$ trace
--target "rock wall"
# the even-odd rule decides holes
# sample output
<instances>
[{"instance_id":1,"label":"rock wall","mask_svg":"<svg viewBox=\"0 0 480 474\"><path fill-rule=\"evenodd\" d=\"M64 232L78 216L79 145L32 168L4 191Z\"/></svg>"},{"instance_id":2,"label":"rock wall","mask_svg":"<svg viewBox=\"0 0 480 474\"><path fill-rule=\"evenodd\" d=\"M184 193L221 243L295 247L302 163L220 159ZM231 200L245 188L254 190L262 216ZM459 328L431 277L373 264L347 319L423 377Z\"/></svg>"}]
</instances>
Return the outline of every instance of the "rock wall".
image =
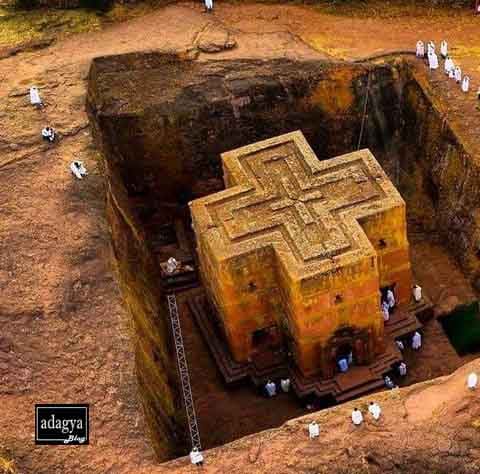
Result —
<instances>
[{"instance_id":1,"label":"rock wall","mask_svg":"<svg viewBox=\"0 0 480 474\"><path fill-rule=\"evenodd\" d=\"M358 146L368 73L367 65L318 62L295 62L284 60L265 62L248 60L199 62L178 60L175 56L151 53L96 59L90 72L89 107L108 139L113 153L111 157L130 192L140 194L154 206L166 201L183 203L222 187L220 154L225 151L300 128L320 160L351 151ZM383 152L399 127L400 100L394 85L398 75L391 66L379 65L372 72L370 89L377 106L374 114L368 117L362 144L368 143L374 154Z\"/></svg>"},{"instance_id":2,"label":"rock wall","mask_svg":"<svg viewBox=\"0 0 480 474\"><path fill-rule=\"evenodd\" d=\"M148 241L136 215L135 210L128 198L125 188L116 171L105 161L105 165L107 217L110 227L112 245L120 285L125 303L132 318L132 337L134 342L138 383L141 399L155 452L161 461L180 455L185 442L182 427L184 423L177 384L177 379L174 352L170 339L170 331L168 313L158 285L159 280L156 262L152 259ZM98 130L94 125L94 135L103 143Z\"/></svg>"},{"instance_id":3,"label":"rock wall","mask_svg":"<svg viewBox=\"0 0 480 474\"><path fill-rule=\"evenodd\" d=\"M403 143L406 148L400 159L400 165L403 172L400 188L410 205L409 210L410 221L425 230L437 233L461 265L463 270L472 280L477 289L480 290L480 165L473 148L462 132L455 117L451 116L441 102L441 96L432 88L423 68L412 67L407 72L403 95Z\"/></svg>"}]
</instances>

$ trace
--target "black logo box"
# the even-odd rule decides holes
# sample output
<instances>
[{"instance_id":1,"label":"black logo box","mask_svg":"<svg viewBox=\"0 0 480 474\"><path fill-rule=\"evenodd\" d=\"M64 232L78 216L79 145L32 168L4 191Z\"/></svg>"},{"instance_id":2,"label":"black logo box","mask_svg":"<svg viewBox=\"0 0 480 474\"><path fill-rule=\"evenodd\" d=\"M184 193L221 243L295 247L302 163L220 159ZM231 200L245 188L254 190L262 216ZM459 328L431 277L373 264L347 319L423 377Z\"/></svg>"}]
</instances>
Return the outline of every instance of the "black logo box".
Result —
<instances>
[{"instance_id":1,"label":"black logo box","mask_svg":"<svg viewBox=\"0 0 480 474\"><path fill-rule=\"evenodd\" d=\"M35 444L40 445L89 445L89 404L35 404Z\"/></svg>"}]
</instances>

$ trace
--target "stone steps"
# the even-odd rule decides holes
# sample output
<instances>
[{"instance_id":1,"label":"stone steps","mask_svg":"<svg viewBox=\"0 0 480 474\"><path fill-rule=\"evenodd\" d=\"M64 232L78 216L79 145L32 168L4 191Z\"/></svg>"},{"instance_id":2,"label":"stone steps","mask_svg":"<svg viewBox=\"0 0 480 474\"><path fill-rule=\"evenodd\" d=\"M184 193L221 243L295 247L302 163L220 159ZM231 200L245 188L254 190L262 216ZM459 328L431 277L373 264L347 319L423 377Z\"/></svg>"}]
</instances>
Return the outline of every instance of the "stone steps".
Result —
<instances>
[{"instance_id":1,"label":"stone steps","mask_svg":"<svg viewBox=\"0 0 480 474\"><path fill-rule=\"evenodd\" d=\"M389 321L385 325L385 332L391 337L395 339L402 337L414 332L422 327L422 325L418 320L413 312L410 312L402 307L398 307L395 311L391 316Z\"/></svg>"},{"instance_id":2,"label":"stone steps","mask_svg":"<svg viewBox=\"0 0 480 474\"><path fill-rule=\"evenodd\" d=\"M259 366L254 362L238 363L234 361L225 342L215 328L209 313L211 309L203 292L197 292L188 297L188 304L213 357L226 383L231 384L246 378L250 378L256 386L263 385L267 379L277 380L288 375L291 381L293 389L298 397L302 398L309 395L314 395L320 398L327 396L331 396L338 402L349 400L366 394L384 387L384 375L391 371L394 365L401 362L403 358L394 341L395 337L402 337L418 329L422 326L413 314L399 308L392 316L392 320L386 327L386 334L389 341L386 350L369 366L354 366L346 373L336 375L328 380L303 376L295 365L290 363L284 355L276 360L273 356L272 363Z\"/></svg>"}]
</instances>

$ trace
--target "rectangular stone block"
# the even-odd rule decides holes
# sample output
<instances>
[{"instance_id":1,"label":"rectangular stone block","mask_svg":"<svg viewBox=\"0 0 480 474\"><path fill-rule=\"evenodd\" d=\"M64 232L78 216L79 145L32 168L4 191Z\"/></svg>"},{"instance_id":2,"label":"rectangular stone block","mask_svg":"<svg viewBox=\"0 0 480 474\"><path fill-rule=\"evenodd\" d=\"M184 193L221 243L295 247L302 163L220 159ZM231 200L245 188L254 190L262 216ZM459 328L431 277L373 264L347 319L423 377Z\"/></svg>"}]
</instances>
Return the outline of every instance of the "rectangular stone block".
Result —
<instances>
[{"instance_id":1,"label":"rectangular stone block","mask_svg":"<svg viewBox=\"0 0 480 474\"><path fill-rule=\"evenodd\" d=\"M221 319L232 354L237 361L249 361L259 352L270 350L277 344L288 344L301 371L307 375L320 373L328 377L334 369L338 352L350 346L358 363L367 362L383 350L383 320L380 310L380 287L395 284L397 298L406 300L410 293L411 277L406 230L405 203L371 153L364 150L319 162L300 132L296 131L222 154L226 190L194 201L190 203L203 281Z\"/></svg>"}]
</instances>

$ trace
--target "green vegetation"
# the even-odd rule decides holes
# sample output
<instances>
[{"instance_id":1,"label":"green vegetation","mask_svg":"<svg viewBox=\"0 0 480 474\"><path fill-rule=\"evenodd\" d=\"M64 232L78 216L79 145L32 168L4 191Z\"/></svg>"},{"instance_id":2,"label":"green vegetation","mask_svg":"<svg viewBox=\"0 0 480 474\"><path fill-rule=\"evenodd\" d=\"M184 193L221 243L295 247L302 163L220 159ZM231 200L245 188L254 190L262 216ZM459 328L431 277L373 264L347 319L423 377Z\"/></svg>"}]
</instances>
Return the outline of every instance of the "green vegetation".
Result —
<instances>
[{"instance_id":1,"label":"green vegetation","mask_svg":"<svg viewBox=\"0 0 480 474\"><path fill-rule=\"evenodd\" d=\"M459 355L476 352L480 350L480 320L479 301L474 302L457 308L451 313L440 320L443 327L452 344L455 348Z\"/></svg>"},{"instance_id":2,"label":"green vegetation","mask_svg":"<svg viewBox=\"0 0 480 474\"><path fill-rule=\"evenodd\" d=\"M86 8L100 11L105 11L109 10L113 3L112 0L78 0L78 6L76 1L74 7ZM13 7L17 10L31 10L37 8L41 8L42 6L39 0L15 0ZM69 8L68 1L64 1L65 5L61 4L64 2L58 1L58 6L62 8Z\"/></svg>"},{"instance_id":3,"label":"green vegetation","mask_svg":"<svg viewBox=\"0 0 480 474\"><path fill-rule=\"evenodd\" d=\"M11 452L4 446L0 445L0 474L16 474L17 470Z\"/></svg>"},{"instance_id":4,"label":"green vegetation","mask_svg":"<svg viewBox=\"0 0 480 474\"><path fill-rule=\"evenodd\" d=\"M92 31L100 28L101 23L95 12L80 9L76 10L52 10L46 9L17 11L13 9L5 9L0 12L0 47L14 46L48 37L55 36L64 33L74 33L79 32ZM21 0L30 2L36 0Z\"/></svg>"},{"instance_id":5,"label":"green vegetation","mask_svg":"<svg viewBox=\"0 0 480 474\"><path fill-rule=\"evenodd\" d=\"M22 44L49 38L56 38L69 34L96 31L109 24L123 21L149 13L164 2L153 0L144 3L128 5L112 4L112 0L79 0L82 8L70 9L36 8L38 0L16 0L16 6L0 7L0 48L15 47Z\"/></svg>"}]
</instances>

